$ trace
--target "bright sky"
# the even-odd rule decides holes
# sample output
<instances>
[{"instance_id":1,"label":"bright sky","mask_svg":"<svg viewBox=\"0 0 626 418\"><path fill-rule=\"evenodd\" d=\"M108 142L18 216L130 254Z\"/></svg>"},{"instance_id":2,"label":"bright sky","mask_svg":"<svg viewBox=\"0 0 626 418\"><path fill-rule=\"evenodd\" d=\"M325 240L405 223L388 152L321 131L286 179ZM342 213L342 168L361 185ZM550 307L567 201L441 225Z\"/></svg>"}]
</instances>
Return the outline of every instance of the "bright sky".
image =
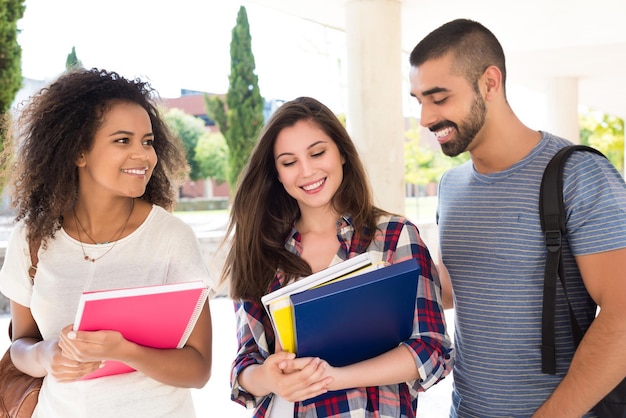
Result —
<instances>
[{"instance_id":1,"label":"bright sky","mask_svg":"<svg viewBox=\"0 0 626 418\"><path fill-rule=\"evenodd\" d=\"M139 77L150 82L164 98L180 97L180 89L198 90L213 93L227 92L230 67L230 45L232 32L240 5L246 6L252 39L252 45L261 94L267 99L289 100L301 95L308 95L319 99L337 113L345 113L347 109L346 39L344 33L241 0L188 0L166 1L142 0L26 0L26 12L17 25L21 31L18 40L22 48L22 71L25 78L49 81L65 70L65 61L73 46L85 68L97 67L116 71L127 77ZM521 99L517 109L532 126L544 126L545 111L539 106L537 99L511 85L509 89L513 103ZM418 114L417 105L406 93L405 114L414 116Z\"/></svg>"},{"instance_id":2,"label":"bright sky","mask_svg":"<svg viewBox=\"0 0 626 418\"><path fill-rule=\"evenodd\" d=\"M302 95L315 96L338 112L345 110L345 75L345 37L343 33L248 3L229 0L180 0L174 1L134 0L109 0L105 2L90 0L26 0L26 12L17 25L21 31L18 40L22 48L22 68L24 77L39 80L49 80L65 70L65 61L73 45L84 67L98 67L116 71L128 77L138 77L149 80L162 97L179 97L181 88L224 94L228 88L231 34L240 4L246 7L252 39L252 45L261 93L267 99L289 99Z\"/></svg>"}]
</instances>

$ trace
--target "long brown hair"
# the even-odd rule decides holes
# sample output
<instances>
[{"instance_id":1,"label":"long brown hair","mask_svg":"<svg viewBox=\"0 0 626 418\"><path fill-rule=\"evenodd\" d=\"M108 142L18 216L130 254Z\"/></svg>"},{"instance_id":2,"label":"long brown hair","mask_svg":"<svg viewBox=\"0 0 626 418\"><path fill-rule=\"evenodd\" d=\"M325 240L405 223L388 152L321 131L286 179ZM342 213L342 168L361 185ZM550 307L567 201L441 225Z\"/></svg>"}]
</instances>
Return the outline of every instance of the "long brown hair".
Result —
<instances>
[{"instance_id":1,"label":"long brown hair","mask_svg":"<svg viewBox=\"0 0 626 418\"><path fill-rule=\"evenodd\" d=\"M371 240L375 230L377 216L384 211L375 207L367 176L355 146L341 122L330 109L315 99L308 97L301 97L284 104L276 111L265 126L242 174L232 205L229 224L225 240L232 240L220 281L230 280L231 297L238 299L259 300L268 290L279 267L289 278L309 275L312 271L307 262L284 248L285 240L300 213L296 200L289 195L279 181L274 159L273 149L277 137L282 130L304 120L313 122L334 141L345 161L343 168L343 180L332 201L335 211L351 216L356 233Z\"/></svg>"},{"instance_id":2,"label":"long brown hair","mask_svg":"<svg viewBox=\"0 0 626 418\"><path fill-rule=\"evenodd\" d=\"M104 115L113 104L121 102L136 103L146 110L150 118L155 139L153 144L158 160L142 199L168 209L172 208L175 202L177 190L174 180L181 180L186 172L187 165L180 141L171 135L156 106L156 93L147 82L126 79L116 73L94 68L90 70L80 69L65 73L30 99L17 121L13 143L3 151L3 176L12 175L13 203L17 210L16 221L24 219L27 226L29 239L39 238L45 243L61 226L61 214L74 202L78 188L78 177L76 163L79 155L92 147L96 132L103 122ZM9 163L15 158L14 165Z\"/></svg>"}]
</instances>

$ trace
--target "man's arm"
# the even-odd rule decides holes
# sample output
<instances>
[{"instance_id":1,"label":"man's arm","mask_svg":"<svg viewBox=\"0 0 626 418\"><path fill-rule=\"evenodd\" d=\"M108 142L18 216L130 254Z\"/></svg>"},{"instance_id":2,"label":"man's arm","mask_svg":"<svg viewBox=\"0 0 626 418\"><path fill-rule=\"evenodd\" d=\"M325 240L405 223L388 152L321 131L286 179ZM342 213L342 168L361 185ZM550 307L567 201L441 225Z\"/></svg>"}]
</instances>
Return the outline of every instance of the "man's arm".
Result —
<instances>
[{"instance_id":1,"label":"man's arm","mask_svg":"<svg viewBox=\"0 0 626 418\"><path fill-rule=\"evenodd\" d=\"M444 309L450 309L454 308L454 300L453 293L450 276L448 271L443 262L440 248L437 265L437 270L442 289L442 302Z\"/></svg>"},{"instance_id":2,"label":"man's arm","mask_svg":"<svg viewBox=\"0 0 626 418\"><path fill-rule=\"evenodd\" d=\"M623 348L626 344L626 248L602 253L575 257L588 292L600 308L600 312L586 333L575 354L567 375L544 404L533 417L566 417L581 416L587 412L620 382L626 377L626 359Z\"/></svg>"}]
</instances>

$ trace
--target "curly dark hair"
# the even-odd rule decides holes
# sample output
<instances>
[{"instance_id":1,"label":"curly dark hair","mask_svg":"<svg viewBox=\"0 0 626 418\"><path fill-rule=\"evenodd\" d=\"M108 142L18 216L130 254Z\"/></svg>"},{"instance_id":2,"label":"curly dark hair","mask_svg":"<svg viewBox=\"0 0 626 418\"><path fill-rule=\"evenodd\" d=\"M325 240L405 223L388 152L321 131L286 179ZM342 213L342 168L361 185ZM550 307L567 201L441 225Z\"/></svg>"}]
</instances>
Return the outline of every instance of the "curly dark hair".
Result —
<instances>
[{"instance_id":1,"label":"curly dark hair","mask_svg":"<svg viewBox=\"0 0 626 418\"><path fill-rule=\"evenodd\" d=\"M146 81L127 79L114 72L94 68L89 70L80 69L64 73L30 99L18 118L13 134L13 144L4 150L3 161L13 188L13 205L17 210L15 221L23 219L27 227L29 240L40 239L45 243L61 226L63 212L73 205L78 188L77 161L81 153L89 151L93 145L95 134L103 122L103 117L112 106L121 102L130 102L140 105L150 117L155 140L153 145L158 159L151 178L141 199L168 209L174 208L177 188L173 181L182 180L188 169L181 141L171 134L156 105L158 94ZM15 158L14 164L7 164L11 157Z\"/></svg>"}]
</instances>

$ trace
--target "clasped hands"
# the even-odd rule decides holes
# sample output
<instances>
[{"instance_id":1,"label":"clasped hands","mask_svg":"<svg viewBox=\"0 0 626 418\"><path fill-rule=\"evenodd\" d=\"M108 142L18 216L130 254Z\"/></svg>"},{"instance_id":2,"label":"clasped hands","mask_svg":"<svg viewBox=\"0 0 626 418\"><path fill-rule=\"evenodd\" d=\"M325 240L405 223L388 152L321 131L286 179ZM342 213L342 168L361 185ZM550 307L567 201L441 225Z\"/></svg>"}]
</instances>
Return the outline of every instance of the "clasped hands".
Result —
<instances>
[{"instance_id":1,"label":"clasped hands","mask_svg":"<svg viewBox=\"0 0 626 418\"><path fill-rule=\"evenodd\" d=\"M329 387L334 380L333 373L336 369L334 368L325 361L315 357L309 357L297 358L295 354L282 351L278 351L266 359L262 367L272 392L290 402L296 402L306 400L330 391Z\"/></svg>"},{"instance_id":2,"label":"clasped hands","mask_svg":"<svg viewBox=\"0 0 626 418\"><path fill-rule=\"evenodd\" d=\"M62 329L57 343L51 344L49 348L52 353L47 373L60 382L70 382L78 380L103 366L105 360L113 359L115 354L126 341L119 332L111 331L96 331L92 332L82 331L74 331L71 324Z\"/></svg>"}]
</instances>

